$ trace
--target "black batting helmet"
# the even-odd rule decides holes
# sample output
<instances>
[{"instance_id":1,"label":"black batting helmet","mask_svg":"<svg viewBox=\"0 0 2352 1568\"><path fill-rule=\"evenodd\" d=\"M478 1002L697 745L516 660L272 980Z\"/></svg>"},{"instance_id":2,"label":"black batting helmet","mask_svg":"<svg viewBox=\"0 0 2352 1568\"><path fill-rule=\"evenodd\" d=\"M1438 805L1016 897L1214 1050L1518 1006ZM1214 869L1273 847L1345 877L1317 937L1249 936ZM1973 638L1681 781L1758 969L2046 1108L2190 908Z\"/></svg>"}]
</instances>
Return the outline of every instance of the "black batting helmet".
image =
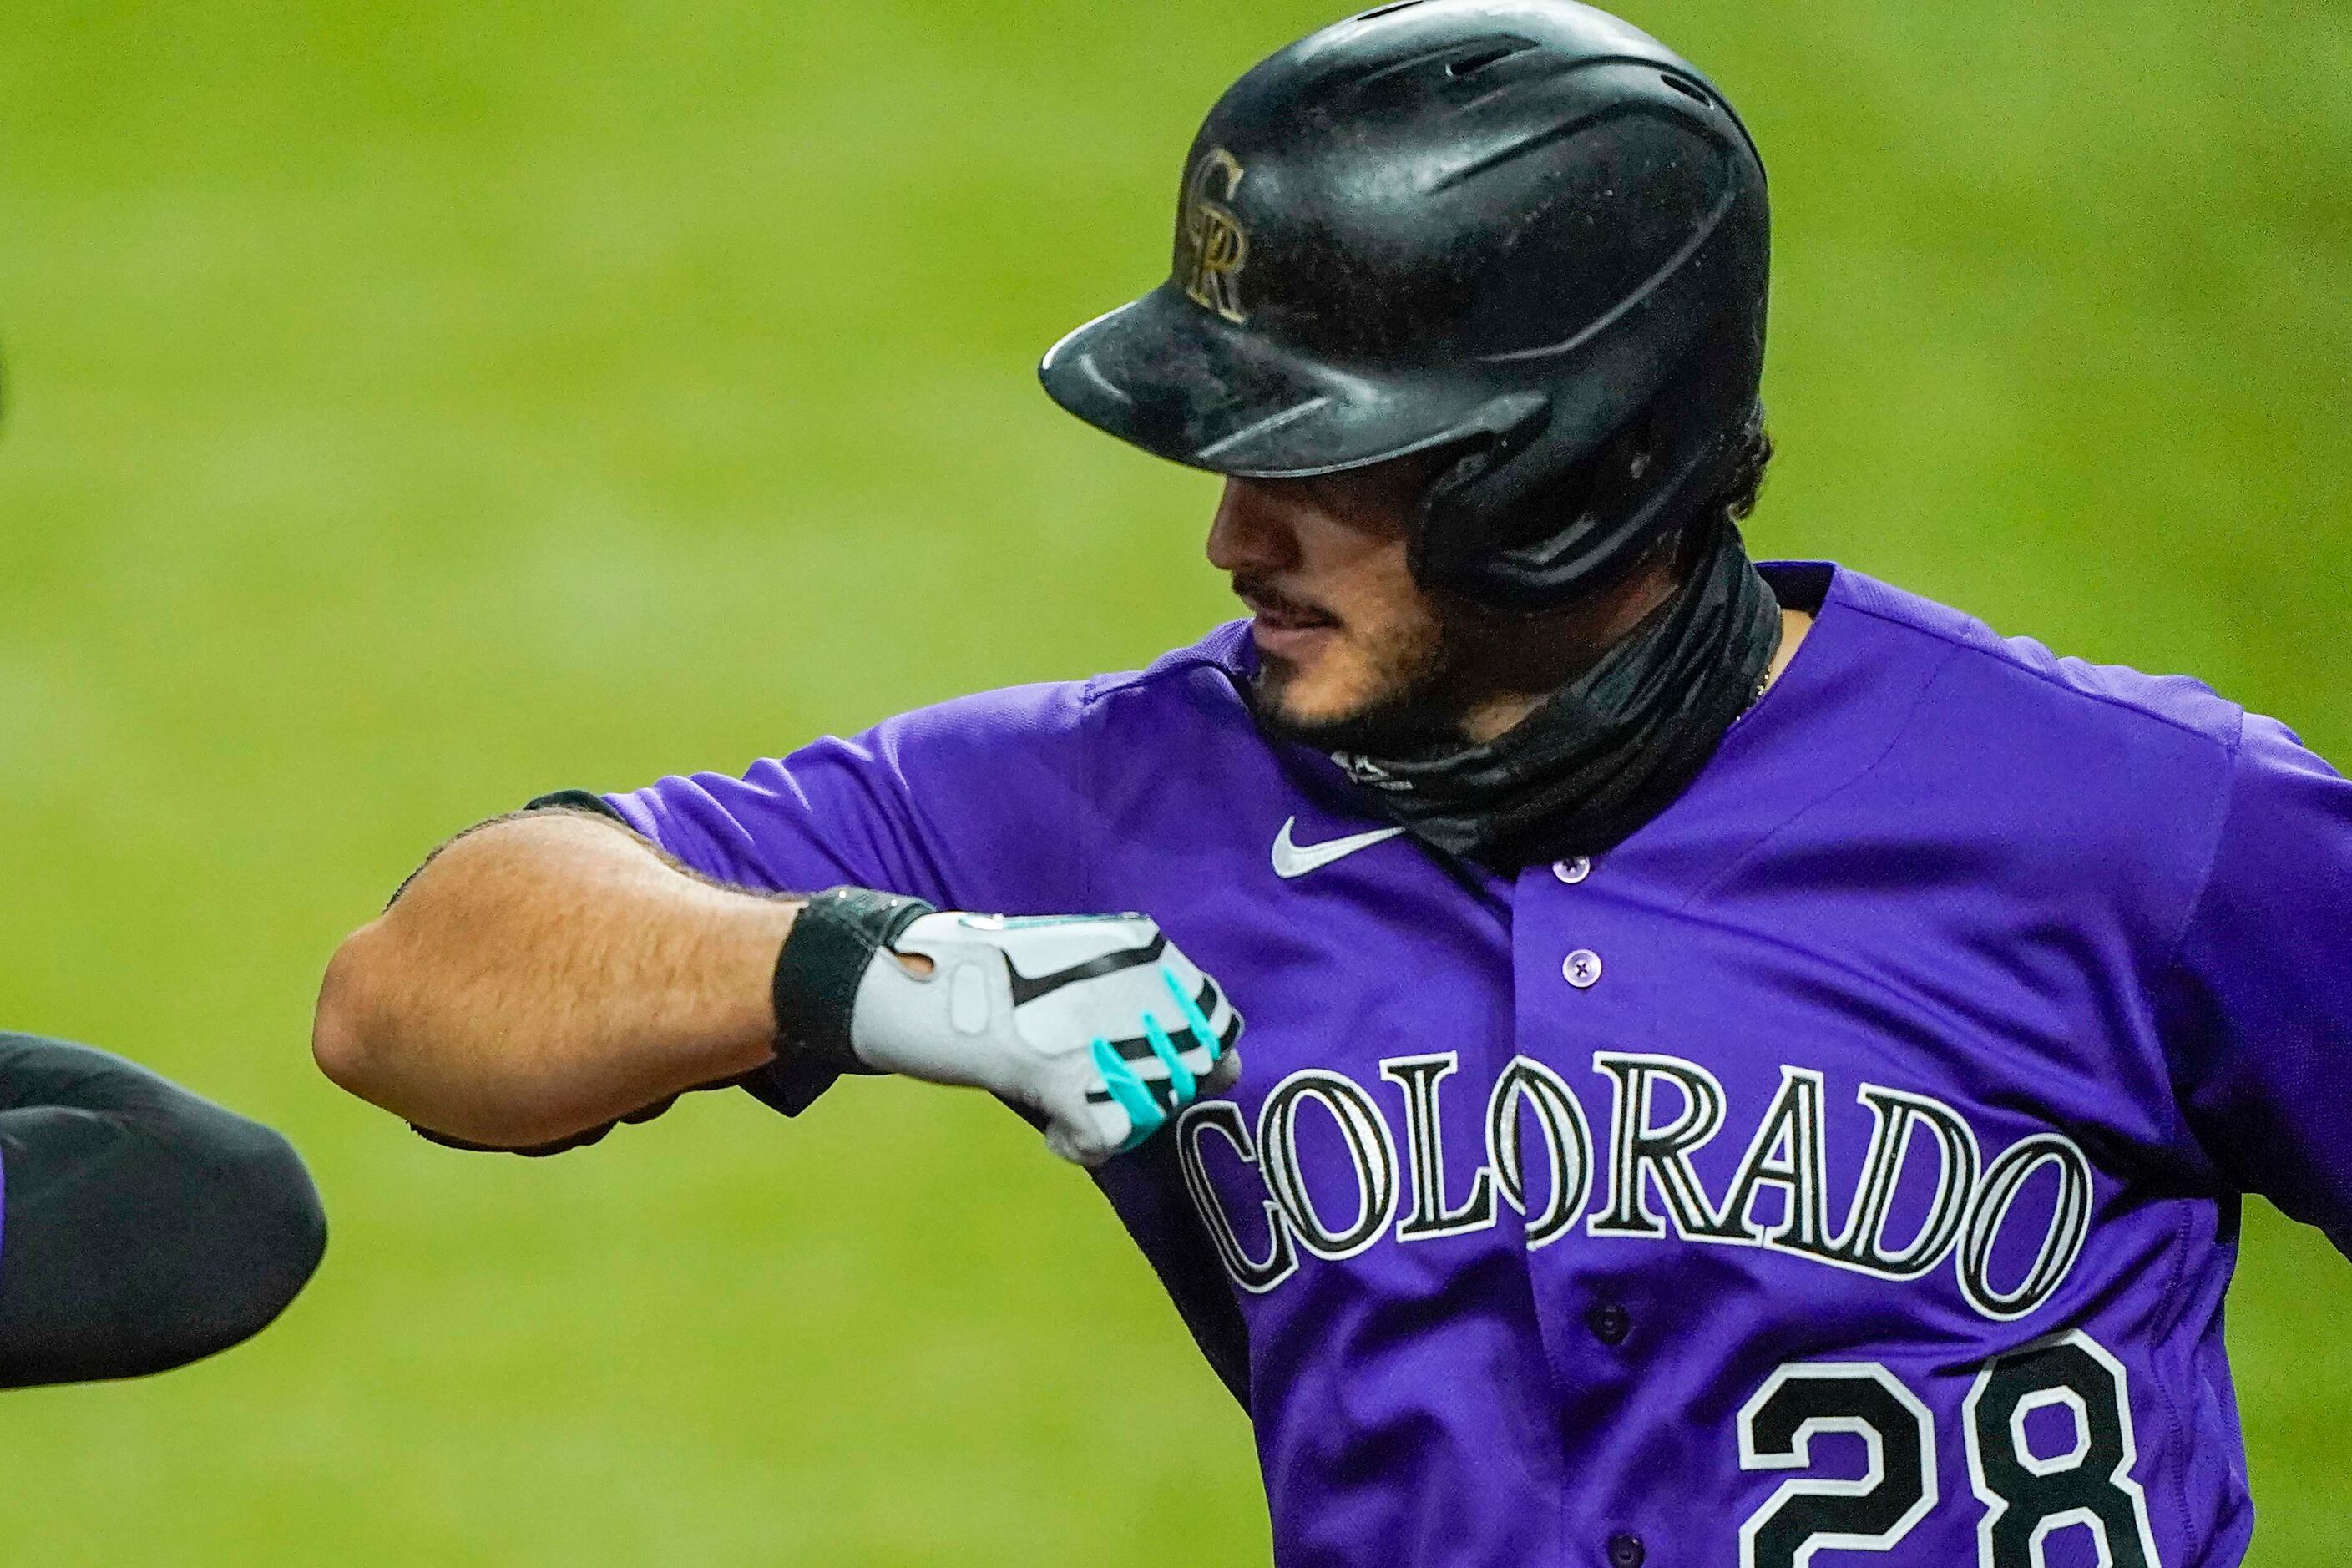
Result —
<instances>
[{"instance_id":1,"label":"black batting helmet","mask_svg":"<svg viewBox=\"0 0 2352 1568\"><path fill-rule=\"evenodd\" d=\"M1418 452L1460 448L1424 494L1408 546L1416 579L1498 608L1538 612L1608 583L1719 489L1759 424L1769 225L1764 167L1725 98L1690 65L1629 24L1570 0L1404 0L1336 24L1278 52L1245 74L1213 108L1192 147L1182 183L1172 277L1151 293L1076 331L1048 353L1039 374L1054 399L1087 422L1166 458L1231 476L1304 479Z\"/></svg>"}]
</instances>

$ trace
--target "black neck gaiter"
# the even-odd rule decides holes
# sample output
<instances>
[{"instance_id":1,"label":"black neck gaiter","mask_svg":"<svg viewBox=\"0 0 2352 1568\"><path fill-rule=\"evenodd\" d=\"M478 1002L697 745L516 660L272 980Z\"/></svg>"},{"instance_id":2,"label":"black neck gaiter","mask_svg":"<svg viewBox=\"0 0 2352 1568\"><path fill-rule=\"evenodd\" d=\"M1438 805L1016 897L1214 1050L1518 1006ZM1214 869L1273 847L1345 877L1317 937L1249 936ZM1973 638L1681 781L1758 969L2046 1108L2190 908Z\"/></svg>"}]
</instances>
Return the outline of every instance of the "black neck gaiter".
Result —
<instances>
[{"instance_id":1,"label":"black neck gaiter","mask_svg":"<svg viewBox=\"0 0 2352 1568\"><path fill-rule=\"evenodd\" d=\"M1732 724L1756 699L1780 640L1780 607L1745 552L1738 529L1726 518L1707 541L1685 583L1599 662L1496 740L1386 759L1339 752L1334 758L1391 818L1430 845L1450 854L1508 866L1601 852L1619 843L1662 811L1696 778Z\"/></svg>"}]
</instances>

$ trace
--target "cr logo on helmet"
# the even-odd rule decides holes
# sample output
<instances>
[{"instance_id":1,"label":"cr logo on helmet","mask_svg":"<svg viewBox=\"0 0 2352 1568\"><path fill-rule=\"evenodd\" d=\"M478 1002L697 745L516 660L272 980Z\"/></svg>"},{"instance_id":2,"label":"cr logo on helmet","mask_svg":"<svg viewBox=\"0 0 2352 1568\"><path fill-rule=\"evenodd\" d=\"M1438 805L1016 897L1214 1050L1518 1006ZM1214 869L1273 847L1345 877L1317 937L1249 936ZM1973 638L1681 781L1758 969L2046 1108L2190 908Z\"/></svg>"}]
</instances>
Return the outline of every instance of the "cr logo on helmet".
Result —
<instances>
[{"instance_id":1,"label":"cr logo on helmet","mask_svg":"<svg viewBox=\"0 0 2352 1568\"><path fill-rule=\"evenodd\" d=\"M1184 250L1183 269L1187 297L1237 325L1246 320L1239 300L1239 279L1248 255L1248 239L1234 213L1222 203L1232 200L1244 177L1244 170L1232 153L1219 146L1202 157L1188 184L1181 230Z\"/></svg>"}]
</instances>

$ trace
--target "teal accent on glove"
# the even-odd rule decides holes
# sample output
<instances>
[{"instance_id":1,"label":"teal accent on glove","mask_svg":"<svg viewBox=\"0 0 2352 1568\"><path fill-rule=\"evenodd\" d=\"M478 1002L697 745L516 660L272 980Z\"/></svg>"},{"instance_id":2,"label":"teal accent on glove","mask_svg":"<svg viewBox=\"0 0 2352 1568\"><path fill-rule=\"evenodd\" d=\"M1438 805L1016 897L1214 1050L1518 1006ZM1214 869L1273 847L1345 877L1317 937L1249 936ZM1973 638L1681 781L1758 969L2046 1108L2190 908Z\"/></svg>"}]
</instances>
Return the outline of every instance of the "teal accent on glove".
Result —
<instances>
[{"instance_id":1,"label":"teal accent on glove","mask_svg":"<svg viewBox=\"0 0 2352 1568\"><path fill-rule=\"evenodd\" d=\"M1091 1056L1112 1098L1129 1114L1132 1130L1117 1152L1124 1153L1139 1146L1163 1124L1167 1116L1152 1100L1149 1091L1107 1039L1097 1037L1091 1042Z\"/></svg>"},{"instance_id":2,"label":"teal accent on glove","mask_svg":"<svg viewBox=\"0 0 2352 1568\"><path fill-rule=\"evenodd\" d=\"M1160 969L1164 982L1185 1017L1192 1033L1206 1050L1213 1064L1223 1057L1223 1047L1209 1020L1170 967L1164 964Z\"/></svg>"},{"instance_id":3,"label":"teal accent on glove","mask_svg":"<svg viewBox=\"0 0 2352 1568\"><path fill-rule=\"evenodd\" d=\"M1197 1091L1196 1079L1181 1060L1172 1041L1153 1015L1147 1013L1143 1018L1143 1028L1154 1054L1166 1068L1176 1104L1180 1106L1190 1102Z\"/></svg>"}]
</instances>

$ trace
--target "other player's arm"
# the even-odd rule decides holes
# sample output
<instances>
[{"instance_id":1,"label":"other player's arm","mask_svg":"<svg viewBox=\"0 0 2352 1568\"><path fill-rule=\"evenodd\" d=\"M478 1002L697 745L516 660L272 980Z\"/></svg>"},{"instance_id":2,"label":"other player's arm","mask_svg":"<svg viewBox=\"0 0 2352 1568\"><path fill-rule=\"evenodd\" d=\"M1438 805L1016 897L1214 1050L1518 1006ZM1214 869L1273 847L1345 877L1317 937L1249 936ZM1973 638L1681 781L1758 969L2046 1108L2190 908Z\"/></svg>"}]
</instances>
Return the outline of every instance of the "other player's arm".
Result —
<instances>
[{"instance_id":1,"label":"other player's arm","mask_svg":"<svg viewBox=\"0 0 2352 1568\"><path fill-rule=\"evenodd\" d=\"M24 1035L0 1034L0 1388L125 1377L163 1371L236 1344L273 1321L310 1279L324 1250L325 1221L317 1194L299 1158L285 1139L132 1063L97 1050Z\"/></svg>"}]
</instances>

